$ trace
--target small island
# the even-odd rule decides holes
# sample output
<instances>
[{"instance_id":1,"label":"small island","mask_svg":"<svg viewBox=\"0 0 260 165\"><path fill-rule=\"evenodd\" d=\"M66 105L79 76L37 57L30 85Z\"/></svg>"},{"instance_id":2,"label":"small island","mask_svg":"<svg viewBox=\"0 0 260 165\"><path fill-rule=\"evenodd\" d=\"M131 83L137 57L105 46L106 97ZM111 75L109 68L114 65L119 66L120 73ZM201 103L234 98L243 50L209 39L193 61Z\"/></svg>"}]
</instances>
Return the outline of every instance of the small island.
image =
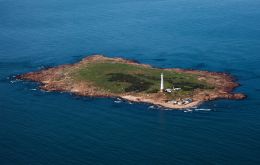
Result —
<instances>
[{"instance_id":1,"label":"small island","mask_svg":"<svg viewBox=\"0 0 260 165\"><path fill-rule=\"evenodd\" d=\"M18 79L34 81L41 83L40 88L47 91L55 91L70 92L77 95L95 97L110 97L119 98L134 102L140 102L152 104L172 109L182 109L196 106L206 101L218 99L244 99L245 95L241 93L232 93L233 89L240 85L229 75L230 74L195 70L188 70L172 68L162 69L153 67L149 65L139 63L135 61L121 58L111 58L100 55L93 55L83 59L79 62L74 64L69 64L41 70L36 72L32 72L16 76Z\"/></svg>"}]
</instances>

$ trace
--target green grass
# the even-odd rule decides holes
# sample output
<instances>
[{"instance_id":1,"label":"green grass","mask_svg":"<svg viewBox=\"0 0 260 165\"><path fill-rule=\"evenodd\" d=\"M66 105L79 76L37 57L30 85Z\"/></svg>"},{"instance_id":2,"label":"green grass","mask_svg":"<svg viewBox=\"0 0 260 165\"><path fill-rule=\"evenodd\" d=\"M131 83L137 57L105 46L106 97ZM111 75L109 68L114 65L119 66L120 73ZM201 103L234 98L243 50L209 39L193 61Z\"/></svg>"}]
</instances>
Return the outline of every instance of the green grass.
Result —
<instances>
[{"instance_id":1,"label":"green grass","mask_svg":"<svg viewBox=\"0 0 260 165\"><path fill-rule=\"evenodd\" d=\"M155 93L159 91L160 83L160 75L163 71L164 77L164 82L165 88L172 88L173 84L176 87L182 88L182 91L177 93L190 94L193 90L198 88L203 89L211 89L213 88L204 82L197 79L196 76L191 74L177 73L173 71L167 71L160 69L150 68L120 63L106 62L100 62L96 63L91 63L84 66L80 68L73 72L72 77L77 81L86 81L91 82L97 87L110 92L115 93L134 92Z\"/></svg>"}]
</instances>

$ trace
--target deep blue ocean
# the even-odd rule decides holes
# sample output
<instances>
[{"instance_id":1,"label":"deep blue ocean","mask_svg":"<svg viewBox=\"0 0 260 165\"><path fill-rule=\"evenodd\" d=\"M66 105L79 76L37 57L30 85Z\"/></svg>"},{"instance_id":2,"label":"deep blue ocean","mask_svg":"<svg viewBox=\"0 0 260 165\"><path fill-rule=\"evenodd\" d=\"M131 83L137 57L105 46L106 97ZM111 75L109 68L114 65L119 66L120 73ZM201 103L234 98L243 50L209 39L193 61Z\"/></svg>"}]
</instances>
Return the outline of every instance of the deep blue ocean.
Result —
<instances>
[{"instance_id":1,"label":"deep blue ocean","mask_svg":"<svg viewBox=\"0 0 260 165\"><path fill-rule=\"evenodd\" d=\"M91 164L99 165L106 164L149 165L156 164L260 164L260 0L94 0L61 0L0 0L0 165L52 165ZM19 81L15 81L13 76L20 74L66 63L74 63L87 56L96 53L113 57L117 56L135 60L158 67L173 67L226 72L232 74L241 85L236 91L246 93L248 98L242 101L222 100L207 102L191 112L177 111L167 111L151 107L145 104L114 103L115 99L78 97L68 93L46 92L39 90L36 83Z\"/></svg>"}]
</instances>

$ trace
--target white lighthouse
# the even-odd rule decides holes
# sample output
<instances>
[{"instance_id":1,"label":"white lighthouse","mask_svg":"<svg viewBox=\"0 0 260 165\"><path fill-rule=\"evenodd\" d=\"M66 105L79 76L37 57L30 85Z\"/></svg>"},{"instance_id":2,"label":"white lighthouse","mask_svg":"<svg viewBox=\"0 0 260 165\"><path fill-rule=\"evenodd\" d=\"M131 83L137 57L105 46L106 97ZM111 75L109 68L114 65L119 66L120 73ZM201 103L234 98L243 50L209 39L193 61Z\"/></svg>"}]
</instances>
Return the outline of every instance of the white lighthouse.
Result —
<instances>
[{"instance_id":1,"label":"white lighthouse","mask_svg":"<svg viewBox=\"0 0 260 165\"><path fill-rule=\"evenodd\" d=\"M163 73L161 73L161 80L160 91L163 92L164 88L164 82L163 77Z\"/></svg>"}]
</instances>

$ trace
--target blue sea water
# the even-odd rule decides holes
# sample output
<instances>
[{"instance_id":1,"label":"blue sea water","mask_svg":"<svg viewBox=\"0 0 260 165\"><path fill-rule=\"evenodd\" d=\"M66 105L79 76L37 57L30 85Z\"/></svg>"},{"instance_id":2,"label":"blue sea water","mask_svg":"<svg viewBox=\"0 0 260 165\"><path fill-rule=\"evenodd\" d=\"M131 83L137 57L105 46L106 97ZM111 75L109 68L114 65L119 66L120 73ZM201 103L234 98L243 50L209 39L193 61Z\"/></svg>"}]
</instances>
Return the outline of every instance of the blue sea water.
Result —
<instances>
[{"instance_id":1,"label":"blue sea water","mask_svg":"<svg viewBox=\"0 0 260 165\"><path fill-rule=\"evenodd\" d=\"M30 0L0 0L0 165L53 164L57 165L78 164L208 164L260 164L260 159L260 17L260 0L118 0L76 0L46 0L42 1ZM232 74L241 85L236 91L246 93L249 97L244 101L221 100L205 103L198 108L211 111L166 111L152 108L148 105L144 104L115 103L113 99L97 98L84 98L71 95L67 93L52 93L39 90L37 84L29 82L13 81L12 76L23 73L61 64L75 62L88 55L96 53L103 54L111 57L118 56L137 60L158 67L174 67L226 72Z\"/></svg>"}]
</instances>

